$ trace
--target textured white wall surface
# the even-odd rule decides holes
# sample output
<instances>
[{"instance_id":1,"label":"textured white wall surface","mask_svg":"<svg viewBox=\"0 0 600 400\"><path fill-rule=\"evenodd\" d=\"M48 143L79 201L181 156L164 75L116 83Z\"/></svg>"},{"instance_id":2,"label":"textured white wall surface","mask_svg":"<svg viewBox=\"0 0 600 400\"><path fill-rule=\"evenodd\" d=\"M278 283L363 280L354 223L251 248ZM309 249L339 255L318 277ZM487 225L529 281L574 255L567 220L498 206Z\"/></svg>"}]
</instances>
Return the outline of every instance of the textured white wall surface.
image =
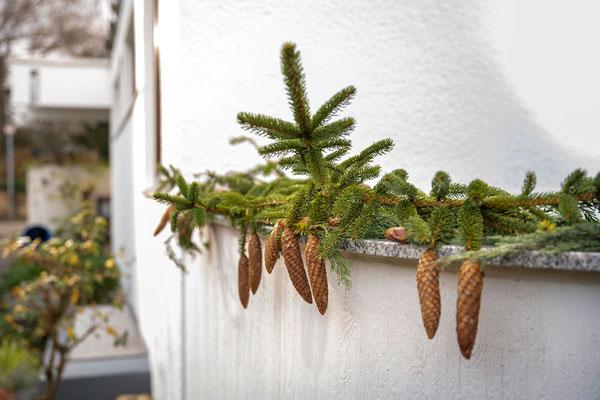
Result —
<instances>
[{"instance_id":1,"label":"textured white wall surface","mask_svg":"<svg viewBox=\"0 0 600 400\"><path fill-rule=\"evenodd\" d=\"M279 48L284 41L295 41L301 50L313 109L347 84L357 85L359 95L343 114L356 117L359 124L353 136L356 150L386 136L396 140L395 150L379 160L386 171L406 167L415 183L426 190L434 172L442 168L462 183L478 177L511 190L518 190L527 169L538 172L540 189L555 189L566 174L579 165L595 173L600 167L598 107L597 41L599 25L592 20L598 4L592 1L508 2L504 4L476 1L303 1L277 0L240 2L232 0L213 1L173 0L159 3L159 28L154 31L161 50L162 162L180 167L188 175L209 169L221 172L245 169L261 161L250 146L230 147L227 140L242 133L234 119L238 111L259 112L290 119L279 69ZM151 0L124 0L112 63L112 75L118 76L132 3L135 7L136 90L141 91L132 117L122 134L112 140L113 215L120 215L113 226L114 247L124 246L132 262L132 299L150 355L155 399L454 398L596 398L600 392L600 349L598 345L600 286L598 275L489 268L485 282L479 333L472 360L461 359L454 332L455 270L442 273L443 314L436 340L428 341L420 321L414 263L352 256L354 288L345 292L330 275L330 306L325 318L296 295L281 264L266 278L245 312L240 306L236 287L236 233L224 227L215 228L211 250L188 262L189 273L182 276L166 258L161 244L168 234L150 237L163 209L142 196L153 175L150 140L154 137L150 101L153 94L148 20ZM112 115L123 115L128 104L119 104Z\"/></svg>"},{"instance_id":2,"label":"textured white wall surface","mask_svg":"<svg viewBox=\"0 0 600 400\"><path fill-rule=\"evenodd\" d=\"M596 312L600 299L600 276L596 273L574 273L487 267L485 276L478 334L471 360L465 360L459 352L455 330L457 272L451 268L441 274L442 314L439 329L433 340L428 339L422 324L416 281L416 261L398 260L351 255L353 288L349 290L337 285L335 275L329 275L329 305L325 316L321 316L314 305L306 304L294 290L281 258L270 276L264 272L257 294L251 297L247 311L242 308L237 293L237 232L225 226L212 226L211 231L212 246L203 257L191 264L186 281L186 334L187 398L236 399L595 399L600 393L600 315Z\"/></svg>"},{"instance_id":3,"label":"textured white wall surface","mask_svg":"<svg viewBox=\"0 0 600 400\"><path fill-rule=\"evenodd\" d=\"M379 138L390 137L396 142L395 150L381 159L384 172L404 167L418 186L428 189L434 172L444 168L456 181L467 182L477 177L511 190L519 190L526 170L536 170L540 189L555 189L566 174L579 165L596 173L600 168L600 104L598 100L600 56L594 51L600 31L592 16L600 13L600 6L594 1L508 2L504 5L483 1L307 1L276 0L239 2L234 0L212 1L180 0L181 62L177 73L183 83L180 91L183 150L181 165L189 172L248 168L248 164L259 161L251 149L229 150L226 139L241 134L234 115L240 111L253 111L291 119L279 69L279 48L284 41L294 41L301 49L313 111L334 92L351 83L358 88L358 95L344 114L356 117L358 124L353 137L357 151ZM586 142L582 143L582 120ZM560 147L564 143L573 143L573 147Z\"/></svg>"}]
</instances>

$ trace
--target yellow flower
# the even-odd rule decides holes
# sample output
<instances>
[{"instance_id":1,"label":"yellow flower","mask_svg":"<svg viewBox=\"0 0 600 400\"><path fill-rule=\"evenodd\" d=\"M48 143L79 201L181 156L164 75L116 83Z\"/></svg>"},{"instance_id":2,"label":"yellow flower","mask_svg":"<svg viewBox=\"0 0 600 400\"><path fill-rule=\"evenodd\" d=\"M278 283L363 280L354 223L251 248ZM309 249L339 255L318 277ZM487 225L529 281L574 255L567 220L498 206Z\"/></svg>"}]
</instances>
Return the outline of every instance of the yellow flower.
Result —
<instances>
[{"instance_id":1,"label":"yellow flower","mask_svg":"<svg viewBox=\"0 0 600 400\"><path fill-rule=\"evenodd\" d=\"M25 313L29 310L27 306L23 304L19 303L17 303L13 308L13 314L16 315L21 315Z\"/></svg>"},{"instance_id":2,"label":"yellow flower","mask_svg":"<svg viewBox=\"0 0 600 400\"><path fill-rule=\"evenodd\" d=\"M70 299L72 304L72 305L76 305L78 301L79 297L79 290L77 289L75 289L72 294Z\"/></svg>"},{"instance_id":3,"label":"yellow flower","mask_svg":"<svg viewBox=\"0 0 600 400\"><path fill-rule=\"evenodd\" d=\"M545 220L539 223L539 229L543 231L548 231L552 232L555 231L556 225L550 221L549 220Z\"/></svg>"},{"instance_id":4,"label":"yellow flower","mask_svg":"<svg viewBox=\"0 0 600 400\"><path fill-rule=\"evenodd\" d=\"M79 260L79 258L75 255L71 257L70 262L73 265L77 264Z\"/></svg>"},{"instance_id":5,"label":"yellow flower","mask_svg":"<svg viewBox=\"0 0 600 400\"><path fill-rule=\"evenodd\" d=\"M7 314L6 313L3 317L6 322L12 324L14 323L14 319L12 315Z\"/></svg>"},{"instance_id":6,"label":"yellow flower","mask_svg":"<svg viewBox=\"0 0 600 400\"><path fill-rule=\"evenodd\" d=\"M21 287L17 286L12 289L12 293L11 293L13 297L17 297L22 298L25 296L25 292Z\"/></svg>"},{"instance_id":7,"label":"yellow flower","mask_svg":"<svg viewBox=\"0 0 600 400\"><path fill-rule=\"evenodd\" d=\"M109 269L114 267L115 263L113 258L108 258L105 263L105 267Z\"/></svg>"},{"instance_id":8,"label":"yellow flower","mask_svg":"<svg viewBox=\"0 0 600 400\"><path fill-rule=\"evenodd\" d=\"M67 334L69 338L73 340L75 337L74 329L72 325L70 325L67 329Z\"/></svg>"}]
</instances>

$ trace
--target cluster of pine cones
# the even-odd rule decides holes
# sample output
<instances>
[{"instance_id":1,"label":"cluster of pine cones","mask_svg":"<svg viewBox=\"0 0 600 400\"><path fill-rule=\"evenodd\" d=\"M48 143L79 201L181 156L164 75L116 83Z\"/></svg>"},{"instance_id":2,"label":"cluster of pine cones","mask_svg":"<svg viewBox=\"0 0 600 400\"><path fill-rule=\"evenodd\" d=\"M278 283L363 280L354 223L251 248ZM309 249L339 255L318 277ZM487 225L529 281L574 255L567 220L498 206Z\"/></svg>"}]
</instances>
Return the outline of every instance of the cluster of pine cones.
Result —
<instances>
[{"instance_id":1,"label":"cluster of pine cones","mask_svg":"<svg viewBox=\"0 0 600 400\"><path fill-rule=\"evenodd\" d=\"M293 285L302 298L309 304L313 304L313 298L320 313L325 314L328 303L328 294L327 275L325 261L318 256L319 240L317 235L309 235L305 250L305 255L308 272L308 277L305 269L297 236L290 228L286 227L284 220L279 220L267 239L264 256L265 266L268 273L272 272L276 262L282 252L288 273ZM255 295L260 283L262 266L262 256L261 243L257 234L251 234L248 243L248 258L245 254L241 255L238 264L238 288L240 300L244 309L248 306L250 290Z\"/></svg>"},{"instance_id":2,"label":"cluster of pine cones","mask_svg":"<svg viewBox=\"0 0 600 400\"><path fill-rule=\"evenodd\" d=\"M279 220L266 241L264 260L267 273L271 273L281 253L283 254L285 264L292 283L296 290L307 303L312 304L314 300L320 313L325 314L328 303L328 288L325 261L318 256L319 236L312 234L308 236L305 252L308 274L308 278L304 265L297 235L286 225L284 220ZM456 318L456 329L459 346L464 357L469 359L475 342L483 282L483 275L479 263L467 260L460 267L458 286L458 294ZM423 322L427 334L430 339L434 337L438 327L441 313L441 299L439 285L439 267L433 262L437 260L436 250L428 249L420 258L417 269L417 282ZM240 300L245 309L248 305L250 293L255 294L260 284L262 267L262 248L259 236L255 233L250 236L248 243L248 256L241 254L238 264L238 288Z\"/></svg>"},{"instance_id":3,"label":"cluster of pine cones","mask_svg":"<svg viewBox=\"0 0 600 400\"><path fill-rule=\"evenodd\" d=\"M469 360L474 345L477 329L483 282L483 274L479 263L468 260L460 266L458 285L458 295L456 313L456 329L459 346L464 357ZM420 258L417 270L417 282L423 323L428 337L432 340L437 330L441 312L441 307L439 283L439 266L432 263L438 258L434 250L428 249Z\"/></svg>"}]
</instances>

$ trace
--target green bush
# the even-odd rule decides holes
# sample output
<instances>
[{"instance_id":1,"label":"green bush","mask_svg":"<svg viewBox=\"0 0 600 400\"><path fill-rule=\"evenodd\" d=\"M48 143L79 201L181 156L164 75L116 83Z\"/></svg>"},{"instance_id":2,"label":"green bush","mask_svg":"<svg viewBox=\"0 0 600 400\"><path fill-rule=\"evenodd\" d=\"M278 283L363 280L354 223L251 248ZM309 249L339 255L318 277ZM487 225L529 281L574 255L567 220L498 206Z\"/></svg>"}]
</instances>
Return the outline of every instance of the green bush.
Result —
<instances>
[{"instance_id":1,"label":"green bush","mask_svg":"<svg viewBox=\"0 0 600 400\"><path fill-rule=\"evenodd\" d=\"M21 390L31 388L37 385L39 369L38 358L32 354L21 344L15 341L3 341L0 344L0 389L8 393L15 393Z\"/></svg>"}]
</instances>

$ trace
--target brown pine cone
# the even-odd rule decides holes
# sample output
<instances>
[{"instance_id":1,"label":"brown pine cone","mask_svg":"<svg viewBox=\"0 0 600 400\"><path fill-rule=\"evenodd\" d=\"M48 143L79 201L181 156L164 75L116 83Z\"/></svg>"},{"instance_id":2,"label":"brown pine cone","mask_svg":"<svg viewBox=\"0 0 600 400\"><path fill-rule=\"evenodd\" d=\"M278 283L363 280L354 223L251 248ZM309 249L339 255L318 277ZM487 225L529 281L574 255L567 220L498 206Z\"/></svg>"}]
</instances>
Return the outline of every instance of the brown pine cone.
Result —
<instances>
[{"instance_id":1,"label":"brown pine cone","mask_svg":"<svg viewBox=\"0 0 600 400\"><path fill-rule=\"evenodd\" d=\"M241 303L244 308L247 308L249 299L249 292L250 288L249 283L249 261L246 255L242 254L239 259L238 266L238 288L239 296Z\"/></svg>"},{"instance_id":2,"label":"brown pine cone","mask_svg":"<svg viewBox=\"0 0 600 400\"><path fill-rule=\"evenodd\" d=\"M266 269L269 274L271 273L280 254L281 250L281 245L279 235L285 227L285 221L282 219L280 219L275 226L271 232L266 242L265 249L265 265Z\"/></svg>"},{"instance_id":3,"label":"brown pine cone","mask_svg":"<svg viewBox=\"0 0 600 400\"><path fill-rule=\"evenodd\" d=\"M319 311L323 316L326 311L328 304L328 287L326 267L324 259L317 257L319 245L319 236L311 234L308 238L305 253L308 273L312 290L312 294Z\"/></svg>"},{"instance_id":4,"label":"brown pine cone","mask_svg":"<svg viewBox=\"0 0 600 400\"><path fill-rule=\"evenodd\" d=\"M483 282L483 275L479 263L469 260L465 260L460 268L458 287L456 326L458 342L462 353L466 360L470 358L472 349L475 343Z\"/></svg>"},{"instance_id":5,"label":"brown pine cone","mask_svg":"<svg viewBox=\"0 0 600 400\"><path fill-rule=\"evenodd\" d=\"M285 228L281 238L282 252L284 257L284 261L288 271L289 276L293 284L297 291L307 303L312 304L312 297L310 287L304 267L298 240L293 231L289 228Z\"/></svg>"},{"instance_id":6,"label":"brown pine cone","mask_svg":"<svg viewBox=\"0 0 600 400\"><path fill-rule=\"evenodd\" d=\"M176 206L170 205L166 210L162 216L160 221L154 232L153 236L157 236L164 228L166 225L170 220L172 212L174 212L176 208L174 207Z\"/></svg>"},{"instance_id":7,"label":"brown pine cone","mask_svg":"<svg viewBox=\"0 0 600 400\"><path fill-rule=\"evenodd\" d=\"M437 330L441 311L441 303L439 285L439 267L436 265L427 265L431 262L437 260L437 256L434 250L428 250L423 253L418 264L416 277L421 308L422 318L427 334L430 339L434 337Z\"/></svg>"},{"instance_id":8,"label":"brown pine cone","mask_svg":"<svg viewBox=\"0 0 600 400\"><path fill-rule=\"evenodd\" d=\"M260 283L261 278L262 266L262 249L260 240L257 234L251 234L248 243L249 265L249 274L250 288L253 294L256 293Z\"/></svg>"},{"instance_id":9,"label":"brown pine cone","mask_svg":"<svg viewBox=\"0 0 600 400\"><path fill-rule=\"evenodd\" d=\"M385 238L388 240L394 241L398 242L403 243L407 242L408 238L407 232L405 227L390 227L392 228L388 228L385 232Z\"/></svg>"}]
</instances>

